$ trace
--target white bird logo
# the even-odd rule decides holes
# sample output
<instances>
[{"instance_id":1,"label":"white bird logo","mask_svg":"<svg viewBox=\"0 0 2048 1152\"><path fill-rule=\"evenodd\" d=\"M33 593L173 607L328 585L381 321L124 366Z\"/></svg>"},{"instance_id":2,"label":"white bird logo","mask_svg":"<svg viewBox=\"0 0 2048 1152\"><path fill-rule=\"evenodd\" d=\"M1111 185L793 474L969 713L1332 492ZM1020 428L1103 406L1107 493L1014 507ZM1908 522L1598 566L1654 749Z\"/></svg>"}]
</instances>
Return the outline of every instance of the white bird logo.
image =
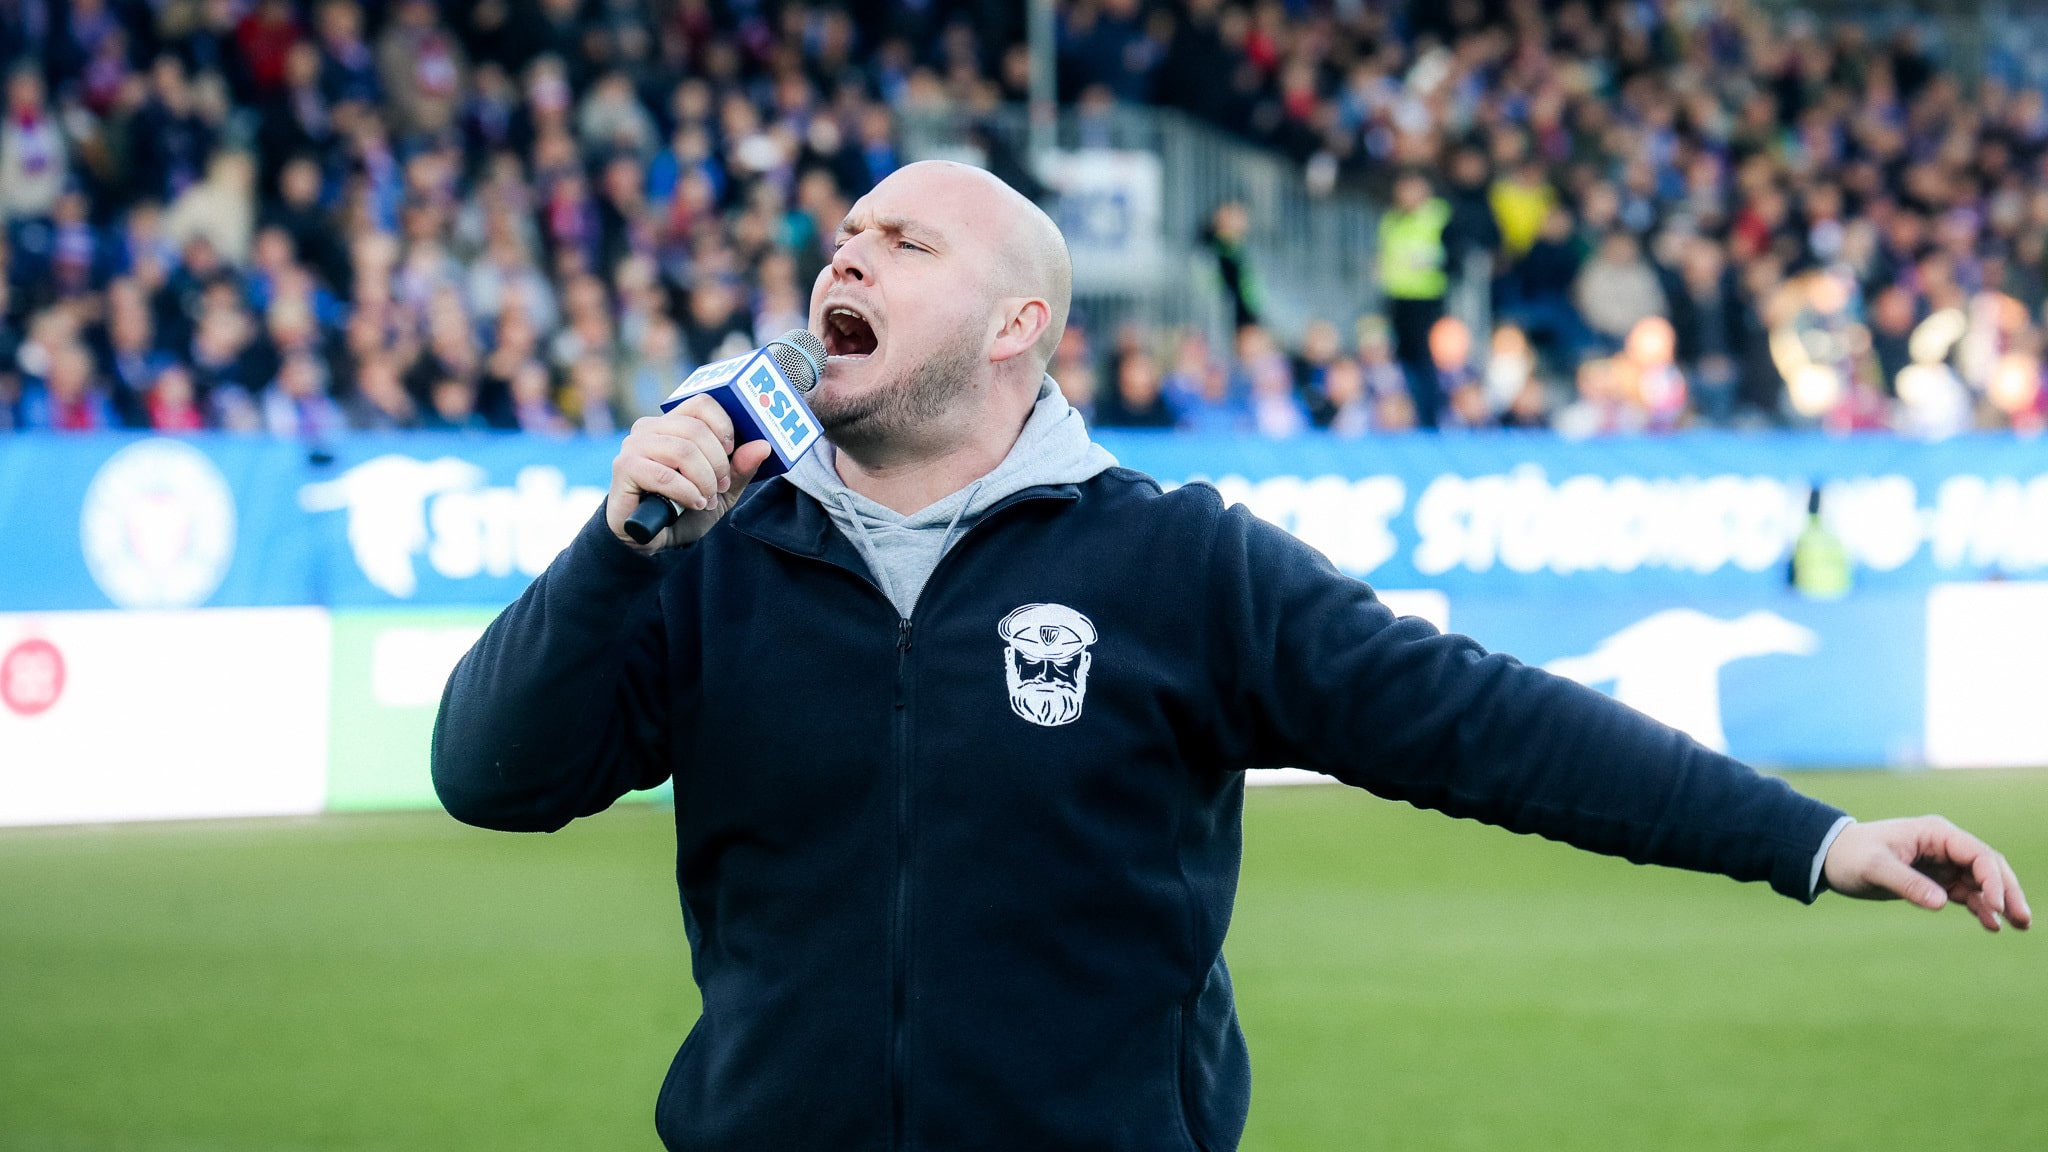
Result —
<instances>
[{"instance_id":1,"label":"white bird logo","mask_svg":"<svg viewBox=\"0 0 2048 1152\"><path fill-rule=\"evenodd\" d=\"M395 597L410 598L418 589L413 557L426 548L429 538L425 511L428 498L442 493L476 488L484 482L486 472L479 466L452 456L426 461L392 453L369 460L328 481L305 485L300 492L300 507L309 512L347 510L349 517L347 535L356 562L370 583Z\"/></svg>"},{"instance_id":2,"label":"white bird logo","mask_svg":"<svg viewBox=\"0 0 2048 1152\"><path fill-rule=\"evenodd\" d=\"M1772 612L1759 610L1725 621L1692 609L1673 609L1651 615L1606 638L1590 653L1558 659L1545 664L1546 670L1590 686L1612 680L1617 700L1683 732L1716 751L1727 752L1727 741L1722 722L1719 681L1721 667L1736 660L1765 655L1812 655L1821 643L1815 632Z\"/></svg>"}]
</instances>

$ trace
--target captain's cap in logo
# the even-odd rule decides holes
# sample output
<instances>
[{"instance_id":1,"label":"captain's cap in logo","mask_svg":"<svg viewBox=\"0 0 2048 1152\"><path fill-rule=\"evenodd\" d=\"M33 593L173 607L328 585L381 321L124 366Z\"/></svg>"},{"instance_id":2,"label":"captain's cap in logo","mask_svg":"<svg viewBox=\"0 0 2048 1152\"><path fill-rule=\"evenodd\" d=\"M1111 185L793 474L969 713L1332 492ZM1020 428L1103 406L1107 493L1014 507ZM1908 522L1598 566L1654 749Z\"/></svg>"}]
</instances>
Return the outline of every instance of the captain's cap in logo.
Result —
<instances>
[{"instance_id":1,"label":"captain's cap in logo","mask_svg":"<svg viewBox=\"0 0 2048 1152\"><path fill-rule=\"evenodd\" d=\"M103 464L85 491L80 525L81 547L94 581L117 607L139 609L189 608L201 604L217 590L234 556L237 515L232 490L209 456L191 445L166 438L149 438L119 450Z\"/></svg>"},{"instance_id":2,"label":"captain's cap in logo","mask_svg":"<svg viewBox=\"0 0 2048 1152\"><path fill-rule=\"evenodd\" d=\"M1093 625L1084 615L1061 604L1033 604L1020 607L1005 618L999 627L1000 634L1026 658L1035 661L1065 662L1097 639Z\"/></svg>"}]
</instances>

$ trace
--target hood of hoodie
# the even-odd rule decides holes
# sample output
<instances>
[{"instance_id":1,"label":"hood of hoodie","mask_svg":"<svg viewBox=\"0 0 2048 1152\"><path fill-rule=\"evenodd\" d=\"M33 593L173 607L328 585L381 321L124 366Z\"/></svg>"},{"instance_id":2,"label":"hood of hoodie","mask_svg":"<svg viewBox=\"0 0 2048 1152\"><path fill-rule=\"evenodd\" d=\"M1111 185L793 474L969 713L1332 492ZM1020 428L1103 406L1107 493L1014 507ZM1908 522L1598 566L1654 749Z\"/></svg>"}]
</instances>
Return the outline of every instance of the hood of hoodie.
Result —
<instances>
[{"instance_id":1,"label":"hood of hoodie","mask_svg":"<svg viewBox=\"0 0 2048 1152\"><path fill-rule=\"evenodd\" d=\"M828 442L802 457L787 474L787 480L819 502L866 560L879 586L906 619L910 616L920 592L943 553L991 507L1015 493L1036 486L1083 483L1117 464L1116 458L1089 438L1085 423L1049 375L1042 378L1035 404L1015 444L996 469L952 494L906 516L848 489L836 471L836 449Z\"/></svg>"}]
</instances>

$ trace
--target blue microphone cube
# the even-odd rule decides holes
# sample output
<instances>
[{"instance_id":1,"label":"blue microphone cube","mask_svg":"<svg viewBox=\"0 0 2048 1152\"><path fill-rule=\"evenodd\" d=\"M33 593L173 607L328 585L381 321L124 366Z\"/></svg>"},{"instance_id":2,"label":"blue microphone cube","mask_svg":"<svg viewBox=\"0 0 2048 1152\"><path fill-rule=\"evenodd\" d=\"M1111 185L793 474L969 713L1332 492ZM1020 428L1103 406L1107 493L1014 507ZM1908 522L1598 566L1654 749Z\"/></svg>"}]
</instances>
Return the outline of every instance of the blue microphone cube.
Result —
<instances>
[{"instance_id":1,"label":"blue microphone cube","mask_svg":"<svg viewBox=\"0 0 2048 1152\"><path fill-rule=\"evenodd\" d=\"M773 452L756 473L758 479L784 473L822 438L821 426L802 397L765 348L697 368L661 405L665 413L696 394L711 394L734 424L735 447L759 439L768 439Z\"/></svg>"}]
</instances>

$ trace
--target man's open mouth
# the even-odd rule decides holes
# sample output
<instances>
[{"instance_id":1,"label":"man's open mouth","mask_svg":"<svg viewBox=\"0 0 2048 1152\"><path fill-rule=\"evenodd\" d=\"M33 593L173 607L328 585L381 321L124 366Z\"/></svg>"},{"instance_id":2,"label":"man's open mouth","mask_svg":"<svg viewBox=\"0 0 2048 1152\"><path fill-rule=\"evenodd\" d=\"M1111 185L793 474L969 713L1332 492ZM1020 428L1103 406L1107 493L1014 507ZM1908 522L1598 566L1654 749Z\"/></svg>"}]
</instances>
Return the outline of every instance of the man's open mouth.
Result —
<instances>
[{"instance_id":1,"label":"man's open mouth","mask_svg":"<svg viewBox=\"0 0 2048 1152\"><path fill-rule=\"evenodd\" d=\"M848 308L836 307L829 309L824 319L824 341L829 357L864 357L874 352L878 342L871 324L866 318Z\"/></svg>"}]
</instances>

